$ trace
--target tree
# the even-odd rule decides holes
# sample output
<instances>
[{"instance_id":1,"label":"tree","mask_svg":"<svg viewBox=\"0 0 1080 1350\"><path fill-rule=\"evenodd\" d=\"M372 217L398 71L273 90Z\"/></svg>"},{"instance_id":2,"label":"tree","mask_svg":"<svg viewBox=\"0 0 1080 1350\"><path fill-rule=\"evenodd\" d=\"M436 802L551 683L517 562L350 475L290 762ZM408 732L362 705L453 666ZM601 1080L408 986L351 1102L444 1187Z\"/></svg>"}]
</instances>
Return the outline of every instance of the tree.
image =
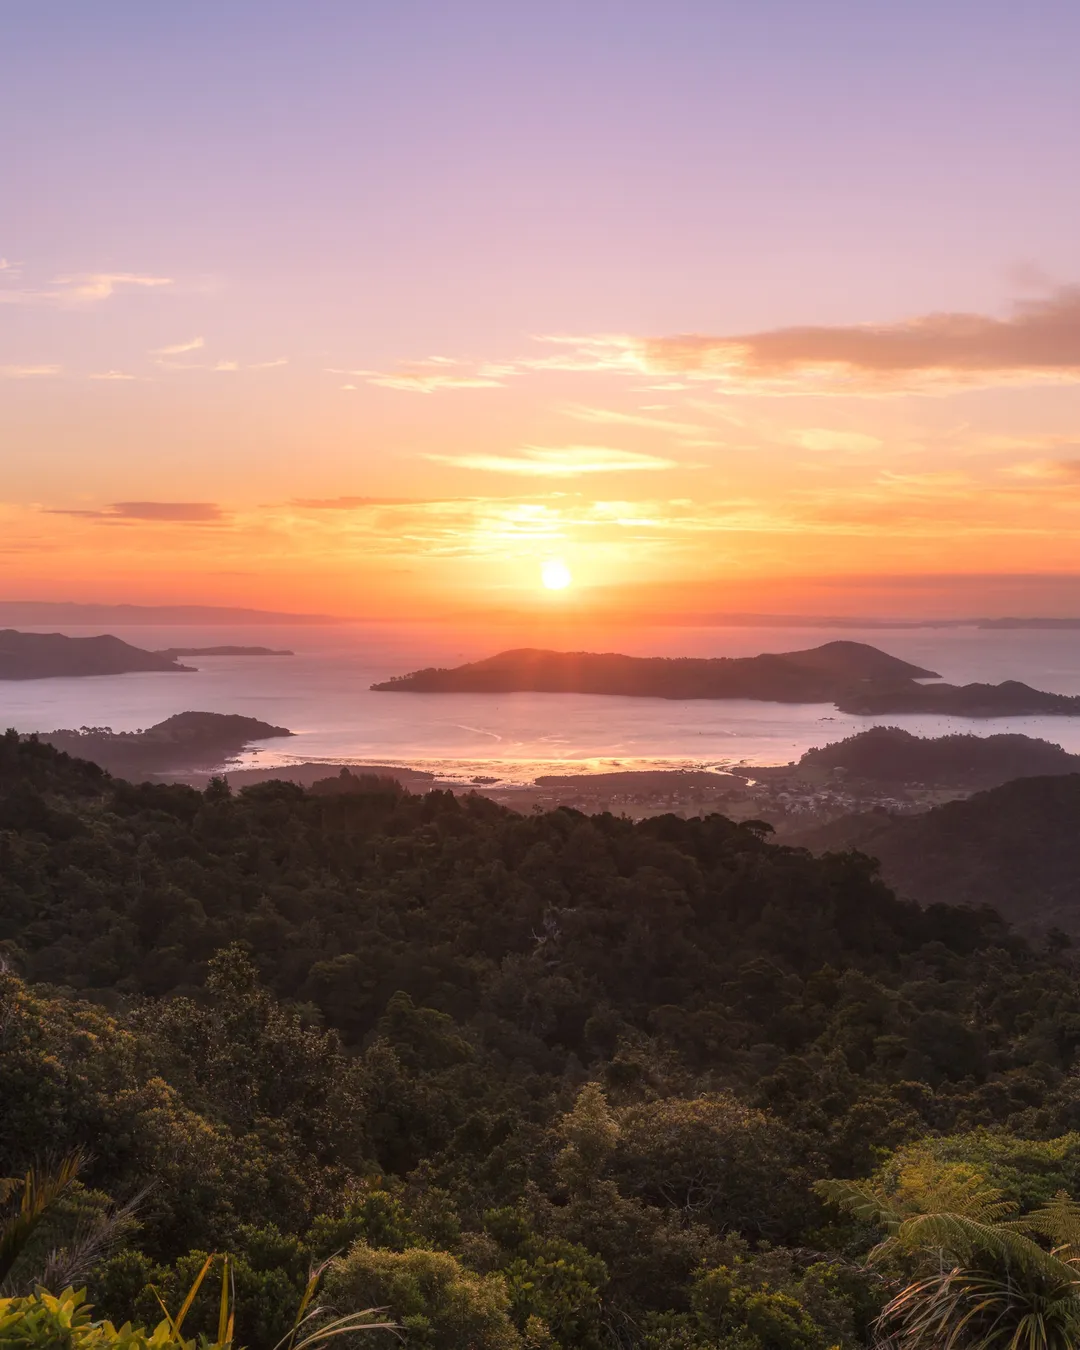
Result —
<instances>
[{"instance_id":1,"label":"tree","mask_svg":"<svg viewBox=\"0 0 1080 1350\"><path fill-rule=\"evenodd\" d=\"M407 1336L410 1344L432 1350L520 1350L522 1342L509 1316L510 1302L505 1282L499 1275L479 1275L467 1269L450 1253L415 1247L399 1252L375 1248L361 1240L343 1257L331 1262L326 1276L326 1296L336 1306L373 1306L386 1308Z\"/></svg>"},{"instance_id":2,"label":"tree","mask_svg":"<svg viewBox=\"0 0 1080 1350\"><path fill-rule=\"evenodd\" d=\"M729 1094L715 1094L688 1099L675 1097L628 1107L618 1113L619 1148L616 1163L622 1187L654 1204L669 1206L721 1230L734 1229L750 1236L778 1237L798 1230L806 1216L805 1192L793 1132L765 1112L747 1107Z\"/></svg>"}]
</instances>

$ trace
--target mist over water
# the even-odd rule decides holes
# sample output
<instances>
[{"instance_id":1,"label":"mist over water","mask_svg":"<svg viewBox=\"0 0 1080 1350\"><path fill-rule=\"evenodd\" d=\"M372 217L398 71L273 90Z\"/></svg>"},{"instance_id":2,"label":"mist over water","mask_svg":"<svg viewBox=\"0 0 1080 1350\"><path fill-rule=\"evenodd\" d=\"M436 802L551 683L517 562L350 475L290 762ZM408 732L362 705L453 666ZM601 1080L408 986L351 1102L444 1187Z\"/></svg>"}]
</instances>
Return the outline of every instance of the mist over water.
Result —
<instances>
[{"instance_id":1,"label":"mist over water","mask_svg":"<svg viewBox=\"0 0 1080 1350\"><path fill-rule=\"evenodd\" d=\"M241 644L293 649L294 657L182 657L199 672L0 682L0 725L25 732L86 725L136 731L185 710L244 714L296 731L295 738L267 741L234 763L236 768L312 761L397 764L424 768L455 781L486 775L502 781L529 781L539 773L634 768L786 763L809 749L877 724L899 725L919 735L1015 732L1041 737L1080 753L1080 718L974 719L893 715L869 719L837 712L830 704L790 705L744 701L679 701L569 694L445 695L374 693L370 684L423 666L461 664L512 646L541 645L522 633L477 637L437 626L343 625L320 627L124 627L113 630L124 640L144 648ZM665 628L592 637L587 647L636 655L739 656L812 647L837 638L865 642L932 670L954 683L1016 679L1053 692L1080 695L1080 631L1011 631L966 629ZM79 637L103 630L65 626L64 632Z\"/></svg>"}]
</instances>

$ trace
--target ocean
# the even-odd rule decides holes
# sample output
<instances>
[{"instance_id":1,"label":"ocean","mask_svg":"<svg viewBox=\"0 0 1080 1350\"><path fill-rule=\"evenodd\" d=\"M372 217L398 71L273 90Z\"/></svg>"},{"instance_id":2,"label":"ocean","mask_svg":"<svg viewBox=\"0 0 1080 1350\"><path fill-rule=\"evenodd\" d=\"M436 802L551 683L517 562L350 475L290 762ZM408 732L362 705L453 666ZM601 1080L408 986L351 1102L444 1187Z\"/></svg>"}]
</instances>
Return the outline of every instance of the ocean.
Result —
<instances>
[{"instance_id":1,"label":"ocean","mask_svg":"<svg viewBox=\"0 0 1080 1350\"><path fill-rule=\"evenodd\" d=\"M486 777L506 784L528 782L541 773L608 771L612 769L748 766L792 762L806 750L876 724L898 725L918 734L1023 732L1080 752L1080 718L1038 717L993 720L893 715L875 719L838 713L829 705L786 705L745 701L675 701L571 694L441 695L374 693L370 683L425 666L457 664L525 643L521 639L477 641L444 627L344 624L321 627L118 627L111 631L142 648L236 644L291 648L293 657L187 657L199 672L0 682L0 725L24 732L86 725L136 731L185 710L244 714L292 729L296 736L255 745L233 767L264 767L303 762L392 764L426 769L451 782ZM735 656L812 647L835 638L863 641L937 672L951 682L1018 680L1055 692L1080 695L1080 631L946 629L694 628L665 627L589 642L592 650L616 650L638 655ZM64 626L73 637L103 630Z\"/></svg>"}]
</instances>

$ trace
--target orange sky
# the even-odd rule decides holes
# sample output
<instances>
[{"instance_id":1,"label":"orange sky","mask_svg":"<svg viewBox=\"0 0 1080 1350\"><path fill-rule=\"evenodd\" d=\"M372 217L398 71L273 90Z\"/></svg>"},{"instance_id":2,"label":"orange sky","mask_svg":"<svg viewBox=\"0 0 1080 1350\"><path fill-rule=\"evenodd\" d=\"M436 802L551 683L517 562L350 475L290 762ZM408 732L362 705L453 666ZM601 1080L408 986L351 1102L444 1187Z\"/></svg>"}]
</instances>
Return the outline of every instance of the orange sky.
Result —
<instances>
[{"instance_id":1,"label":"orange sky","mask_svg":"<svg viewBox=\"0 0 1080 1350\"><path fill-rule=\"evenodd\" d=\"M1080 25L1067 7L1048 24L1008 10L989 26L928 4L858 17L823 3L804 33L805 8L774 1L787 27L737 7L627 5L616 44L607 26L568 4L520 15L475 0L448 26L443 8L411 0L399 8L279 13L195 4L185 17L119 2L94 24L72 3L59 27L24 5L13 18L23 61L0 103L28 129L0 226L0 598L236 604L371 617L536 614L681 621L737 610L849 614L1080 613L1080 293L1080 192L1073 169L1080 125L1069 52ZM540 567L557 557L574 573L567 592L544 593Z\"/></svg>"}]
</instances>

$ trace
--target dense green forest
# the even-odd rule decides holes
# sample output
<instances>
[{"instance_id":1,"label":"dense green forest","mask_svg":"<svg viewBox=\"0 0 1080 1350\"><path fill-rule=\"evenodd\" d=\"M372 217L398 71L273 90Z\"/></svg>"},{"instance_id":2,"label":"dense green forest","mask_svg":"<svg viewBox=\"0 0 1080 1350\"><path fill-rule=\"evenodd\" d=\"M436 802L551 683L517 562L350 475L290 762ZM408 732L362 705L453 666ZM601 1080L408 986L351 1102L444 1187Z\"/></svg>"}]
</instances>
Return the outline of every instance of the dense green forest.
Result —
<instances>
[{"instance_id":1,"label":"dense green forest","mask_svg":"<svg viewBox=\"0 0 1080 1350\"><path fill-rule=\"evenodd\" d=\"M999 1202L1029 1213L1080 1185L1080 990L1070 949L1061 941L1029 945L990 909L920 906L895 898L863 854L814 855L771 843L767 826L668 816L639 822L566 810L521 817L479 796L413 795L374 777L346 794L272 782L243 790L131 784L11 732L0 744L0 1177L83 1149L88 1156L33 1240L0 1275L17 1294L30 1289L43 1258L108 1228L84 1279L97 1316L149 1325L178 1304L211 1253L230 1253L239 1339L253 1350L270 1350L287 1331L313 1264L326 1260L325 1295L342 1311L385 1306L410 1344L436 1350L639 1347L643 1350L850 1350L878 1339L873 1320L923 1259L908 1218L942 1207L974 1215ZM188 1326L212 1334L218 1306L208 1292L193 1304ZM864 1178L864 1200L815 1182ZM885 1259L866 1265L868 1249L890 1232ZM364 1345L392 1344L386 1332L363 1332ZM1006 1241L979 1218L994 1253Z\"/></svg>"}]
</instances>

